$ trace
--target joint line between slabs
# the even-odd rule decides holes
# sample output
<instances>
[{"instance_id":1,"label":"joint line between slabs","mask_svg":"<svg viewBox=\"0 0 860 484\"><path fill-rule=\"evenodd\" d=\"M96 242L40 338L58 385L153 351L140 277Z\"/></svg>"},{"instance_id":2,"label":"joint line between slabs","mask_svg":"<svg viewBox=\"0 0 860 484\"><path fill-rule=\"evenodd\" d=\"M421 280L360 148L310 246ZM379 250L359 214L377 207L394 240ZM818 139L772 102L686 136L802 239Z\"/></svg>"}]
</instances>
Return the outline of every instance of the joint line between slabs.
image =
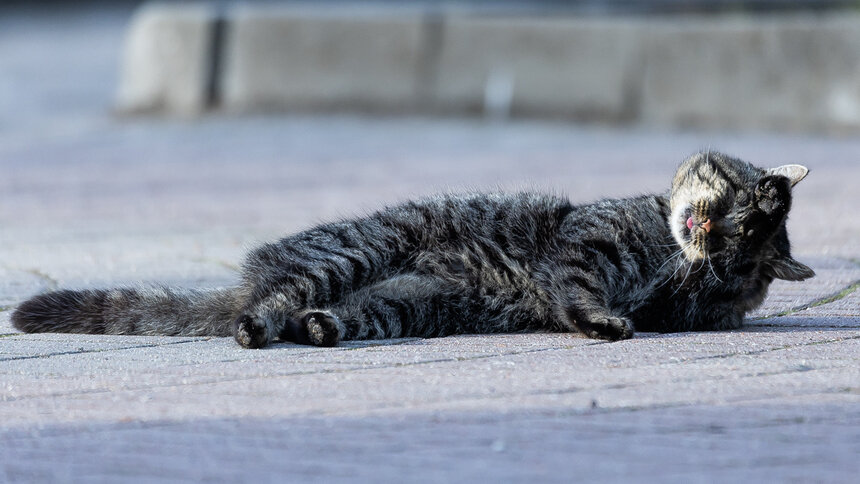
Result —
<instances>
[{"instance_id":1,"label":"joint line between slabs","mask_svg":"<svg viewBox=\"0 0 860 484\"><path fill-rule=\"evenodd\" d=\"M756 321L792 315L804 310L832 303L841 300L855 292L860 286L860 278L849 284L838 291L829 295L819 298L808 303L803 304L778 313L762 316L751 319L752 321Z\"/></svg>"},{"instance_id":2,"label":"joint line between slabs","mask_svg":"<svg viewBox=\"0 0 860 484\"><path fill-rule=\"evenodd\" d=\"M80 350L50 353L38 355L16 356L17 357L0 358L0 362L11 361L34 359L48 358L56 356L96 353L100 353L114 351L123 351L132 349L149 348L183 344L201 341L205 341L212 338L202 337L199 339L195 339L169 342L128 346L113 348L96 349L88 350ZM27 333L16 333L9 335L1 335L4 336L12 336L23 335Z\"/></svg>"},{"instance_id":3,"label":"joint line between slabs","mask_svg":"<svg viewBox=\"0 0 860 484\"><path fill-rule=\"evenodd\" d=\"M682 360L666 364L673 364L712 359L716 359L727 358L735 356L753 356L771 352L817 345L835 343L860 339L860 335L853 336L805 343L792 345L786 345L778 347L746 352L739 352L699 357L686 360Z\"/></svg>"}]
</instances>

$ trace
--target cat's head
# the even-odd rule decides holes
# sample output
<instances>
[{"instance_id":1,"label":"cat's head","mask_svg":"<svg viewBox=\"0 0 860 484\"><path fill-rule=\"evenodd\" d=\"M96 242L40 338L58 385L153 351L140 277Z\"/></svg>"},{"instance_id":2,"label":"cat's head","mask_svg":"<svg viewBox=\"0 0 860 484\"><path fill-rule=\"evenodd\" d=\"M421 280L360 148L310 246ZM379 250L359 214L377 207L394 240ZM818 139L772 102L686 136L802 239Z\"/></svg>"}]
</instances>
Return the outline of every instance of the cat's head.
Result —
<instances>
[{"instance_id":1,"label":"cat's head","mask_svg":"<svg viewBox=\"0 0 860 484\"><path fill-rule=\"evenodd\" d=\"M680 165L673 180L671 195L671 213L670 222L672 235L683 250L684 257L690 262L698 262L726 251L738 250L751 228L748 216L757 184L764 176L775 175L787 178L792 187L806 176L808 169L800 165L786 165L766 170L720 153L709 151L693 155ZM814 272L808 267L792 258L784 220L776 233L765 245L761 260L763 273L771 277L788 280L802 280L813 276Z\"/></svg>"}]
</instances>

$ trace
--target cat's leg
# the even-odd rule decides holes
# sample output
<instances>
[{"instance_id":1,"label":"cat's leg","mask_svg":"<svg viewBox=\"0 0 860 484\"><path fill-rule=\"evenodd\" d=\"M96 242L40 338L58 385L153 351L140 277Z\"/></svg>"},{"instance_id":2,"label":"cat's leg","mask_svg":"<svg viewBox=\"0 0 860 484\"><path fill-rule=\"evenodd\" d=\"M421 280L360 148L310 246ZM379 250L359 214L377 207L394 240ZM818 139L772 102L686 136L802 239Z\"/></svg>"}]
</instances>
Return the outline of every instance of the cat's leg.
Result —
<instances>
[{"instance_id":1,"label":"cat's leg","mask_svg":"<svg viewBox=\"0 0 860 484\"><path fill-rule=\"evenodd\" d=\"M601 275L595 268L596 264L588 259L585 252L574 250L558 257L555 264L551 265L541 279L553 301L556 318L561 321L565 330L579 332L591 338L611 340L630 339L634 333L632 322L627 318L613 313L609 307L606 292L606 275Z\"/></svg>"},{"instance_id":2,"label":"cat's leg","mask_svg":"<svg viewBox=\"0 0 860 484\"><path fill-rule=\"evenodd\" d=\"M360 340L405 337L436 337L457 334L477 334L545 330L571 330L556 323L551 304L546 297L526 288L502 285L484 286L432 275L408 273L395 276L367 287L347 296L339 303L324 310L309 311L302 317L290 319L280 338L301 343L317 345L337 340Z\"/></svg>"},{"instance_id":3,"label":"cat's leg","mask_svg":"<svg viewBox=\"0 0 860 484\"><path fill-rule=\"evenodd\" d=\"M243 267L244 284L250 296L243 311L234 324L234 336L242 346L253 348L265 346L279 335L287 323L303 319L308 308L326 307L338 302L342 297L379 280L404 265L421 229L420 224L380 217L324 225L263 246L250 253Z\"/></svg>"},{"instance_id":4,"label":"cat's leg","mask_svg":"<svg viewBox=\"0 0 860 484\"><path fill-rule=\"evenodd\" d=\"M769 175L762 178L757 184L753 193L753 201L751 209L744 222L745 238L747 245L746 250L757 250L777 233L791 208L791 189L790 180L783 176Z\"/></svg>"},{"instance_id":5,"label":"cat's leg","mask_svg":"<svg viewBox=\"0 0 860 484\"><path fill-rule=\"evenodd\" d=\"M437 277L413 274L403 274L379 282L348 295L338 303L326 309L305 311L288 320L280 334L281 339L299 343L330 347L340 340L360 340L393 338L411 336L432 337L464 332L464 327L468 327L469 303L462 286Z\"/></svg>"},{"instance_id":6,"label":"cat's leg","mask_svg":"<svg viewBox=\"0 0 860 484\"><path fill-rule=\"evenodd\" d=\"M590 292L584 288L579 288L567 297L562 309L566 320L576 330L591 338L608 340L613 341L632 338L634 331L633 325L630 319L614 315L609 310L601 296Z\"/></svg>"},{"instance_id":7,"label":"cat's leg","mask_svg":"<svg viewBox=\"0 0 860 484\"><path fill-rule=\"evenodd\" d=\"M563 331L578 332L592 338L612 341L632 338L634 332L632 322L627 318L611 310L607 295L608 281L613 277L618 277L613 264L602 264L599 259L603 252L611 253L611 242L606 242L604 250L592 250L588 247L574 246L552 257L552 262L537 268L535 280L547 294L551 303L556 329Z\"/></svg>"}]
</instances>

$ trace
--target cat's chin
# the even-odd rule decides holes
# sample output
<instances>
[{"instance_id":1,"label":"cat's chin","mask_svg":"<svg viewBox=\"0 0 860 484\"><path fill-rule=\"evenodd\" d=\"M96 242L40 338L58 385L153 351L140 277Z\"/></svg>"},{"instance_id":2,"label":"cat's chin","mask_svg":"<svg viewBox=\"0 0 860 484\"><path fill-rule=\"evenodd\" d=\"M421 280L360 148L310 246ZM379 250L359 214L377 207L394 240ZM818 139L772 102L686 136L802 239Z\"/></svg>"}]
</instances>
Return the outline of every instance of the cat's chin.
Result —
<instances>
[{"instance_id":1,"label":"cat's chin","mask_svg":"<svg viewBox=\"0 0 860 484\"><path fill-rule=\"evenodd\" d=\"M684 259L690 262L695 262L705 258L705 254L700 251L693 243L690 231L684 226L672 225L672 234L676 243L681 250Z\"/></svg>"}]
</instances>

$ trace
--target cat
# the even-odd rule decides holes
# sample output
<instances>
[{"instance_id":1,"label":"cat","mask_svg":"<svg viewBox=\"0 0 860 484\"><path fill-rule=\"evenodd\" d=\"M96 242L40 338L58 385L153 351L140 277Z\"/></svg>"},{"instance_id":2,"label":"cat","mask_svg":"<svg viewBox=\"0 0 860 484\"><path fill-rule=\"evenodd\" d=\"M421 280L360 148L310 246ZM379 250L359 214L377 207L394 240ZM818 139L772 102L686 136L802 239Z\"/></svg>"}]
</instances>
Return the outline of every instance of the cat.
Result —
<instances>
[{"instance_id":1,"label":"cat","mask_svg":"<svg viewBox=\"0 0 860 484\"><path fill-rule=\"evenodd\" d=\"M241 283L232 288L203 291L161 287L48 292L24 301L12 315L12 323L21 331L156 335L233 336L242 347L260 348L278 339L317 346L333 346L343 340L441 336L466 333L579 332L591 338L618 340L631 338L635 331L668 332L734 329L741 326L745 314L761 304L773 279L797 281L814 276L813 270L792 258L785 223L792 202L791 190L809 171L801 165L787 165L767 170L718 152L701 152L681 162L668 193L574 205L565 198L535 193L444 195L387 208L366 217L324 224L252 250L243 266Z\"/></svg>"}]
</instances>

